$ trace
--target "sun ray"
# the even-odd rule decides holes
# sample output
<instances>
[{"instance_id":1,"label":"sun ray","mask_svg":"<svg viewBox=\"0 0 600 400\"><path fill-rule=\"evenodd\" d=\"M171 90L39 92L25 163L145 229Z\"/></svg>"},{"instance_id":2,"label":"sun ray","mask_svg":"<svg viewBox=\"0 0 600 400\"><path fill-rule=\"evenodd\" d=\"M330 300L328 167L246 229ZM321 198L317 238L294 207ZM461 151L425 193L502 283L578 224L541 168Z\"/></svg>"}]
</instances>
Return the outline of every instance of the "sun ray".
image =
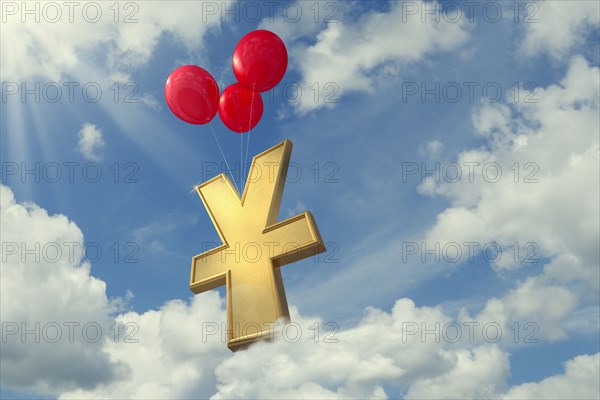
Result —
<instances>
[{"instance_id":1,"label":"sun ray","mask_svg":"<svg viewBox=\"0 0 600 400\"><path fill-rule=\"evenodd\" d=\"M18 98L12 98L8 101L3 103L1 116L2 120L0 136L1 136L2 149L1 150L3 163L10 162L15 162L19 171L22 167L22 163L30 162L31 150L28 142L27 127L27 122L25 118L26 112L24 104ZM33 194L32 185L14 185L13 190L26 197L31 200ZM20 171L17 175L13 177L12 181L16 180L21 182ZM3 175L3 184L5 179Z\"/></svg>"}]
</instances>

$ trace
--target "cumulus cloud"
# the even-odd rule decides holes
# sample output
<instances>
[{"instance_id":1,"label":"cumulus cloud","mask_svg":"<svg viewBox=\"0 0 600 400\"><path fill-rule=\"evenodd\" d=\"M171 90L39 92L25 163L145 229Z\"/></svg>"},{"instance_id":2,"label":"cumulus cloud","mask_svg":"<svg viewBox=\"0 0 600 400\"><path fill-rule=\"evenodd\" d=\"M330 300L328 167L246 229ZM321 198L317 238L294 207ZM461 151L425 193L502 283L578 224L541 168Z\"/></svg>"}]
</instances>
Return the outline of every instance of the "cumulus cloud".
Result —
<instances>
[{"instance_id":1,"label":"cumulus cloud","mask_svg":"<svg viewBox=\"0 0 600 400\"><path fill-rule=\"evenodd\" d=\"M513 320L534 321L539 324L540 336L551 341L566 338L566 323L577 307L594 306L597 310L599 279L597 244L600 238L597 222L600 217L598 198L600 165L599 160L599 68L591 66L583 57L574 57L564 78L557 84L535 89L535 102L484 105L472 115L475 132L486 140L486 146L466 150L460 153L455 163L461 167L463 175L456 183L441 177L429 176L419 188L421 194L446 197L453 205L438 215L436 223L427 231L424 239L431 249L435 244L460 243L496 243L503 251L501 257L492 257L492 265L498 272L508 272L531 265L528 261L549 259L541 274L528 277L503 297L490 299L476 319L503 322L505 327Z\"/></svg>"},{"instance_id":2,"label":"cumulus cloud","mask_svg":"<svg viewBox=\"0 0 600 400\"><path fill-rule=\"evenodd\" d=\"M471 351L465 350L455 352L455 366L446 373L436 377L424 379L415 383L410 389L405 398L410 399L435 398L494 398L505 386L504 380L509 370L508 354L493 346L477 347Z\"/></svg>"},{"instance_id":3,"label":"cumulus cloud","mask_svg":"<svg viewBox=\"0 0 600 400\"><path fill-rule=\"evenodd\" d=\"M89 64L90 60L111 72L127 71L144 65L148 62L160 40L168 36L191 51L202 50L204 35L212 29L218 29L222 14L208 12L205 2L174 1L166 2L134 2L114 4L103 2L66 4L60 2L41 1L33 3L2 2L3 19L2 24L3 33L0 45L3 51L2 63L3 81L19 81L40 77L56 81L67 76L73 76L78 69ZM222 1L218 6L227 7L232 1ZM178 9L177 13L171 12L174 7Z\"/></svg>"},{"instance_id":4,"label":"cumulus cloud","mask_svg":"<svg viewBox=\"0 0 600 400\"><path fill-rule=\"evenodd\" d=\"M590 33L600 27L600 5L593 1L539 1L527 5L524 10L527 14L525 26L525 33L521 45L521 50L527 55L531 56L546 53L556 60L565 57L575 48L583 44Z\"/></svg>"},{"instance_id":5,"label":"cumulus cloud","mask_svg":"<svg viewBox=\"0 0 600 400\"><path fill-rule=\"evenodd\" d=\"M564 374L548 377L539 382L522 384L512 388L502 397L506 399L542 399L546 400L559 399L592 399L600 397L600 389L598 385L598 376L600 376L600 353L593 355L582 355L566 362L564 367L565 371Z\"/></svg>"},{"instance_id":6,"label":"cumulus cloud","mask_svg":"<svg viewBox=\"0 0 600 400\"><path fill-rule=\"evenodd\" d=\"M3 386L57 396L64 396L85 391L87 396L126 398L173 397L180 393L188 393L190 397L203 393L208 396L214 393L213 368L220 358L229 352L218 336L204 342L199 335L204 321L219 322L225 320L223 302L215 292L196 297L190 304L179 301L168 302L158 310L151 310L141 314L123 311L131 294L123 298L109 299L106 294L106 282L91 276L91 264L83 257L84 238L80 229L64 215L51 215L34 203L17 203L11 190L3 184L0 188L0 209L2 245L2 273L0 297L2 325L1 380Z\"/></svg>"},{"instance_id":7,"label":"cumulus cloud","mask_svg":"<svg viewBox=\"0 0 600 400\"><path fill-rule=\"evenodd\" d=\"M224 344L224 302L215 291L197 296L191 302L169 301L157 310L149 310L143 313L115 311L115 307L122 308L123 299L112 301L107 298L105 283L91 275L89 262L82 258L83 234L75 224L63 215L50 215L36 204L16 202L10 188L1 186L1 208L3 248L1 295L3 333L6 337L1 357L2 384L12 388L32 390L65 398L178 398L207 397L217 393L217 397L279 397L299 389L306 395L331 393L336 396L384 396L383 384L397 381L407 385L421 377L445 372L457 361L439 340L423 340L419 334L404 336L402 322L434 324L449 319L437 308L417 307L409 300L399 300L391 313L370 309L357 327L338 333L334 324L302 316L293 308L295 328L286 332L288 340L277 340L271 344L260 344L232 355ZM84 322L96 324L103 335L96 341L97 330L83 333ZM44 328L57 323L64 334L55 344L55 330ZM65 323L77 323L70 341ZM367 338L380 337L375 347ZM22 337L24 329L35 332ZM36 322L41 325L35 340ZM115 332L114 325L118 324L122 327ZM307 362L316 368L306 368Z\"/></svg>"},{"instance_id":8,"label":"cumulus cloud","mask_svg":"<svg viewBox=\"0 0 600 400\"><path fill-rule=\"evenodd\" d=\"M294 319L301 328L304 335L297 343L281 340L271 344L259 344L224 361L216 370L219 391L215 398L307 398L311 396L322 398L376 398L399 397L408 387L429 397L435 397L436 389L432 389L431 381L438 380L445 388L445 397L467 396L479 397L494 393L503 388L508 369L507 356L494 345L486 344L473 350L455 349L441 336L436 337L436 324L446 324L450 319L437 308L417 307L410 299L399 299L389 313L373 308L367 309L362 319L355 327L347 329L329 337L324 330L325 322L296 315ZM486 385L466 384L453 378L445 379L446 374L467 379L480 379ZM321 327L320 340L315 340L315 327ZM481 365L476 369L472 364L487 364L492 358L494 363L485 368ZM430 330L427 335L421 330L421 326ZM475 369L479 370L471 376L467 376ZM256 368L247 369L252 363ZM418 334L412 331L416 327Z\"/></svg>"},{"instance_id":9,"label":"cumulus cloud","mask_svg":"<svg viewBox=\"0 0 600 400\"><path fill-rule=\"evenodd\" d=\"M1 305L2 309L3 347L1 354L2 384L6 387L27 390L64 398L245 398L384 398L404 395L408 398L479 398L518 397L525 393L542 396L558 385L567 394L568 388L589 383L597 373L597 356L582 356L568 362L565 375L515 387L507 392L506 379L511 369L502 342L472 341L465 329L457 340L456 329L450 335L445 327L458 323L438 307L417 306L411 299L399 299L389 312L369 307L355 326L339 329L335 322L300 314L295 307L291 307L293 323L276 332L272 343L263 342L232 354L225 346L225 301L214 291L197 296L190 301L168 301L158 309L141 313L122 310L126 299L107 299L105 282L91 276L89 263L82 258L83 235L74 223L62 215L51 215L33 203L17 203L11 190L1 185L0 189L3 247ZM104 335L96 341L89 340L97 333L93 330L84 335L81 328L85 321L97 323ZM63 326L63 337L53 343L55 331L43 328L52 322ZM76 322L72 342L64 326L65 322ZM36 242L40 245L39 260L34 252L11 246L20 242L25 249L36 249ZM55 242L62 250L59 256L49 250ZM40 322L39 340L35 340L35 322ZM580 389L581 396L593 393L592 389ZM22 338L21 324L30 331ZM486 334L476 329L474 335Z\"/></svg>"},{"instance_id":10,"label":"cumulus cloud","mask_svg":"<svg viewBox=\"0 0 600 400\"><path fill-rule=\"evenodd\" d=\"M541 255L550 259L542 274L525 279L502 297L489 299L482 310L472 318L464 309L458 317L445 314L440 307L417 306L409 299L399 299L389 312L368 307L358 324L341 330L316 316L305 316L292 306L293 325L287 331L287 340L258 344L232 355L223 342L224 300L213 291L186 301L170 301L155 310L123 312L128 299L108 299L105 282L92 276L90 264L83 257L84 233L64 215L51 215L33 203L17 203L11 190L0 185L0 207L2 242L1 317L4 336L0 358L1 382L5 387L30 390L63 398L150 398L245 397L282 398L313 397L326 398L445 397L498 398L597 397L598 355L577 357L564 364L566 373L508 389L509 356L504 343L491 343L480 334L472 344L463 325L462 338L456 342L445 337L442 329L457 318L459 324L475 319L481 324L494 321L505 329L511 320L536 320L541 326L539 337L554 341L566 337L565 322L588 292L590 303L597 301L598 185L598 69L576 56L562 82L536 91L537 103L485 105L473 115L473 126L486 145L460 153L458 162L498 163L504 171L518 162L519 181L485 182L480 166L474 170L475 181L452 184L427 180L420 189L422 194L443 196L452 203L427 234L426 241L535 242ZM185 11L176 15L164 11L165 3L142 2L134 18L144 19L144 24L113 24L109 18L89 27L80 19L75 24L23 24L12 20L2 26L3 74L13 80L40 75L57 79L85 62L92 51L109 70L136 68L149 60L160 37L170 35L193 48L208 29L218 26L219 15L198 24L202 3L182 2L176 6ZM379 76L398 75L398 66L423 59L432 52L457 49L468 37L461 24L423 24L417 19L401 24L400 2L392 2L387 12L371 12L359 18L329 23L325 27L294 25L282 34L295 42L290 51L301 73L305 89L316 81L339 83L339 95L351 92L370 93ZM558 42L547 42L540 27L532 27L522 46L532 54L545 49L559 57L578 42L569 28ZM88 124L92 134L79 134L90 159L96 158L103 139L96 127ZM424 146L422 153L432 157L443 153L444 145L435 140ZM320 106L305 95L297 109L303 113ZM588 26L588 18L576 9L571 27ZM97 324L103 334L97 341L89 340L96 330L82 331L85 323ZM510 271L524 265L506 262L493 264L497 270ZM318 33L315 43L300 42L307 32ZM524 188L526 174L533 170L536 181ZM56 343L52 343L57 324L63 333ZM279 18L275 20L274 30L286 29ZM397 247L385 251L397 258ZM23 46L9 46L7 37ZM69 326L73 326L74 340L70 341ZM99 54L97 45L108 50ZM408 36L415 40L397 41Z\"/></svg>"},{"instance_id":11,"label":"cumulus cloud","mask_svg":"<svg viewBox=\"0 0 600 400\"><path fill-rule=\"evenodd\" d=\"M12 191L5 186L0 186L0 209L2 245L2 273L0 297L3 339L0 363L2 371L1 382L9 387L55 393L74 387L92 388L99 382L112 380L120 367L112 362L103 351L101 341L96 341L96 327L100 325L106 331L111 324L109 316L111 304L106 295L106 286L104 282L90 275L90 264L82 259L83 235L79 228L64 215L50 215L43 209L32 203L16 204ZM90 323L86 333L83 325ZM52 342L60 334L60 341Z\"/></svg>"},{"instance_id":12,"label":"cumulus cloud","mask_svg":"<svg viewBox=\"0 0 600 400\"><path fill-rule=\"evenodd\" d=\"M99 162L102 158L99 152L106 144L103 139L101 130L96 127L98 126L88 123L84 123L78 134L78 140L77 151L81 153L87 160Z\"/></svg>"},{"instance_id":13,"label":"cumulus cloud","mask_svg":"<svg viewBox=\"0 0 600 400\"><path fill-rule=\"evenodd\" d=\"M591 222L600 218L600 214L597 198L599 174L598 102L599 68L590 66L581 56L572 60L566 75L559 84L536 89L536 102L493 105L485 105L472 116L476 132L487 140L486 147L468 149L460 153L455 163L462 168L461 180L453 182L445 177L429 175L420 189L423 194L445 196L453 205L439 215L436 223L427 233L426 238L431 241L488 242L494 240L502 245L517 242L524 244L533 240L539 247L538 256L555 257L568 254L592 264L599 262L594 248L599 239L598 227ZM505 258L507 264L497 263L496 268L511 268L516 267ZM565 209L564 204L581 204ZM470 229L458 229L467 225ZM576 268L571 272L578 273Z\"/></svg>"},{"instance_id":14,"label":"cumulus cloud","mask_svg":"<svg viewBox=\"0 0 600 400\"><path fill-rule=\"evenodd\" d=\"M537 343L541 340L555 341L566 338L565 321L570 317L578 303L578 296L570 289L557 284L543 276L535 276L527 279L501 298L492 298L487 301L483 310L475 317L465 316L466 320L475 320L482 324L497 323L504 332L510 332L510 326L516 321L520 323L529 338L525 339L525 343Z\"/></svg>"},{"instance_id":15,"label":"cumulus cloud","mask_svg":"<svg viewBox=\"0 0 600 400\"><path fill-rule=\"evenodd\" d=\"M214 326L220 332L225 320L224 301L219 297L218 292L214 291L196 297L189 303L178 300L169 301L157 310L150 310L141 314L132 311L117 316L115 322L129 327L118 342L112 338L104 342L104 351L113 362L126 366L121 374L109 382L103 382L91 390L83 387L61 393L59 397L63 399L74 399L135 398L139 399L196 398L206 398L215 393L214 370L221 361L230 355L220 334L212 334Z\"/></svg>"},{"instance_id":16,"label":"cumulus cloud","mask_svg":"<svg viewBox=\"0 0 600 400\"><path fill-rule=\"evenodd\" d=\"M303 113L322 107L333 107L341 96L351 92L374 93L377 87L386 84L390 77L398 77L400 66L420 61L432 53L456 49L466 41L468 34L462 22L448 22L441 17L439 22L432 16L423 22L420 15L407 17L404 2L390 2L389 11L383 12L372 11L357 18L353 17L353 13L339 9L335 16L335 21L328 22L324 28L307 17L302 24L286 24L282 17L265 21L261 24L262 28L271 29L290 42L290 53L293 63L303 77L300 84L301 94L314 93L316 83L319 87L320 93L316 100L313 95L303 95L295 105L298 112ZM426 6L424 2L417 2L413 4L420 9L434 9L430 4ZM305 36L313 37L316 33L315 43L298 40Z\"/></svg>"}]
</instances>

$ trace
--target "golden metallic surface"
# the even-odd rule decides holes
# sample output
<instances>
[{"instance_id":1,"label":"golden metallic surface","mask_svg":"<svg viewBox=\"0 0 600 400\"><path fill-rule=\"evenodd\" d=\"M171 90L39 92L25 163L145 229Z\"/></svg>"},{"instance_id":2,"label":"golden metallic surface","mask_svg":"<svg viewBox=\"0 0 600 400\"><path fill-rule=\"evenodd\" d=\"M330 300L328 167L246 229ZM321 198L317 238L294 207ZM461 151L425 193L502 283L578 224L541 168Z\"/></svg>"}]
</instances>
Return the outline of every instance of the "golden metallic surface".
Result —
<instances>
[{"instance_id":1,"label":"golden metallic surface","mask_svg":"<svg viewBox=\"0 0 600 400\"><path fill-rule=\"evenodd\" d=\"M217 230L223 244L192 258L190 288L195 294L226 285L228 347L234 351L255 341L269 337L273 334L273 324L281 319L289 321L289 313L280 270L281 266L326 251L313 216L308 211L277 223L293 142L287 140L254 157L242 197L225 174L214 177L196 188Z\"/></svg>"}]
</instances>

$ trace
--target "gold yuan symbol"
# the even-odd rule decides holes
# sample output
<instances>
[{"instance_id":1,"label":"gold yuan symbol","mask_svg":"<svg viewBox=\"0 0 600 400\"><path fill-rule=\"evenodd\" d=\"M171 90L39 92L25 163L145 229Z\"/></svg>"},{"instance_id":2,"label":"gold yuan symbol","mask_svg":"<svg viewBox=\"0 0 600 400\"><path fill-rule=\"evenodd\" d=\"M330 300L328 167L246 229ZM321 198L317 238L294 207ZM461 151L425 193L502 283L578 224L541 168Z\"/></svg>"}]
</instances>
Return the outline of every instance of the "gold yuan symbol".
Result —
<instances>
[{"instance_id":1,"label":"gold yuan symbol","mask_svg":"<svg viewBox=\"0 0 600 400\"><path fill-rule=\"evenodd\" d=\"M287 140L254 157L242 197L225 174L214 177L196 188L219 234L222 245L193 257L191 270L190 289L196 294L226 285L227 331L228 347L233 351L251 343L269 337L273 334L273 326L280 320L289 321L289 313L280 268L284 265L326 251L313 216L308 211L277 223L293 142Z\"/></svg>"}]
</instances>

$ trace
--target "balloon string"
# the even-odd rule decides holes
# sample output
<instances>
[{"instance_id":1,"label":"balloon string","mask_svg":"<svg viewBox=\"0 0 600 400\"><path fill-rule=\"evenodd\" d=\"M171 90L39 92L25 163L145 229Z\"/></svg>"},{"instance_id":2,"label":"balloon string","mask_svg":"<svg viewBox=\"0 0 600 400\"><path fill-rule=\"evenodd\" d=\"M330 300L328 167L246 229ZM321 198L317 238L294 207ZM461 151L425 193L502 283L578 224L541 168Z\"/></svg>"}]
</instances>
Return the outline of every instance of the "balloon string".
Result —
<instances>
[{"instance_id":1,"label":"balloon string","mask_svg":"<svg viewBox=\"0 0 600 400\"><path fill-rule=\"evenodd\" d=\"M213 135L214 138L220 151L224 161L227 167L228 171L232 178L233 178L233 174L231 168L230 168L226 158L220 144L212 126L212 122L209 122L209 126ZM232 179L235 186L239 193L239 187L238 189L237 183L235 179Z\"/></svg>"}]
</instances>

